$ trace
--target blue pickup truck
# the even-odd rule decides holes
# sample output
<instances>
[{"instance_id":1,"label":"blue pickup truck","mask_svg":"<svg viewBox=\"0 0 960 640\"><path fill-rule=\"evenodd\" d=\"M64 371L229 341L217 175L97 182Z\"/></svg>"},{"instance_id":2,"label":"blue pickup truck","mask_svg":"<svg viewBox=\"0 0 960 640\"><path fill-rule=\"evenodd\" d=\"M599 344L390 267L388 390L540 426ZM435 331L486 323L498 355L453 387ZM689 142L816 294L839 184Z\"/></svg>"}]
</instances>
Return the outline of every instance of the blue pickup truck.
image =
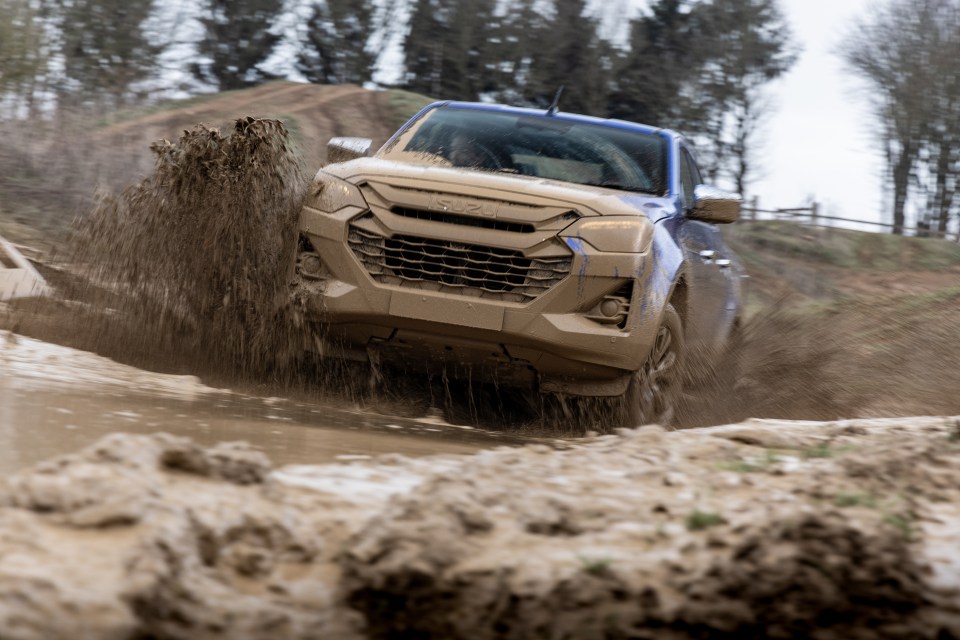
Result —
<instances>
[{"instance_id":1,"label":"blue pickup truck","mask_svg":"<svg viewBox=\"0 0 960 640\"><path fill-rule=\"evenodd\" d=\"M335 137L328 146L328 164L317 173L302 210L296 272L301 292L306 290L310 320L324 327L327 355L374 363L399 372L430 372L542 393L623 398L627 424L670 421L681 365L720 354L742 318L741 263L722 240L718 225L736 222L741 198L704 184L690 144L676 132L629 122L557 112L477 103L439 102L424 108L374 154L369 140Z\"/></svg>"}]
</instances>

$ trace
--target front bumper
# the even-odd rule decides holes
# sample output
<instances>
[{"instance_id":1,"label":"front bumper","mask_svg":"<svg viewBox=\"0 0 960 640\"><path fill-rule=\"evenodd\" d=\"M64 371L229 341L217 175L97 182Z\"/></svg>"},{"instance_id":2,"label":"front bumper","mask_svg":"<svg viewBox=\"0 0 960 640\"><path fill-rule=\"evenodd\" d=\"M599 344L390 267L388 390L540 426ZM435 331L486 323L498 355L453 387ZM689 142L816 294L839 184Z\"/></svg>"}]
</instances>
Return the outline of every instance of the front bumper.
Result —
<instances>
[{"instance_id":1,"label":"front bumper","mask_svg":"<svg viewBox=\"0 0 960 640\"><path fill-rule=\"evenodd\" d=\"M650 253L601 253L585 242L560 239L556 233L571 221L538 224L536 231L521 234L509 229L469 229L470 246L479 245L520 252L527 257L565 258L569 273L548 277L546 287L507 286L511 273L492 279L486 276L417 280L409 262L397 262L405 245L393 249L393 270L385 275L379 271L384 263L377 244L357 244L357 228L372 236L429 238L432 243L464 232L447 221L426 220L395 214L388 208L379 206L375 195L367 195L371 210L351 206L331 215L305 206L301 215L300 229L309 259L323 263L303 270L304 253L298 269L311 320L327 326L330 345L345 357L375 360L418 372L445 369L451 376L519 385L536 384L542 389L584 395L616 395L625 389L629 373L638 369L650 348L659 322L656 306L642 286L653 267ZM369 245L377 260L366 259L363 248ZM606 316L600 308L608 300L605 310L617 313ZM495 269L510 271L498 263Z\"/></svg>"}]
</instances>

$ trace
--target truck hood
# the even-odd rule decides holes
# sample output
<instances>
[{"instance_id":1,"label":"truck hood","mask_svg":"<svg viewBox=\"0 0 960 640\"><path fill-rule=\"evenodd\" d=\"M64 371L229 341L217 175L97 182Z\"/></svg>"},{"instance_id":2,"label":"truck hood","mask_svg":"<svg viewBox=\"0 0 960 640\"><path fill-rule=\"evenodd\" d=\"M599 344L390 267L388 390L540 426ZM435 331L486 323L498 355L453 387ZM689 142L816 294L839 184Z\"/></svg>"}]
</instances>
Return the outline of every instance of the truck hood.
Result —
<instances>
[{"instance_id":1,"label":"truck hood","mask_svg":"<svg viewBox=\"0 0 960 640\"><path fill-rule=\"evenodd\" d=\"M601 215L642 215L655 222L674 213L674 205L669 199L661 197L506 173L498 173L465 169L404 163L373 158L362 158L347 162L328 165L322 171L361 186L365 183L375 186L381 184L400 188L454 193L479 198L491 198L531 206L564 207L576 208L582 216Z\"/></svg>"}]
</instances>

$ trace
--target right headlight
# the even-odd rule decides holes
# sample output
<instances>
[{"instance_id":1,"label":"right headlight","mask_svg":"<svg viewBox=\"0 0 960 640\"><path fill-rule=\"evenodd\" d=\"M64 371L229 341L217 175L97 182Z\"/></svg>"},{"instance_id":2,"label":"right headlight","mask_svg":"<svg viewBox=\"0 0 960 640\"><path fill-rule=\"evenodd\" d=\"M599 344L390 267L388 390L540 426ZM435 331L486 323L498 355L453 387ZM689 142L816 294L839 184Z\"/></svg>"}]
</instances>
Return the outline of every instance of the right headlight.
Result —
<instances>
[{"instance_id":1,"label":"right headlight","mask_svg":"<svg viewBox=\"0 0 960 640\"><path fill-rule=\"evenodd\" d=\"M620 253L644 253L649 246L653 233L653 225L647 218L639 216L600 216L596 217L583 218L562 231L560 236L566 238L574 238L582 240L600 251Z\"/></svg>"},{"instance_id":2,"label":"right headlight","mask_svg":"<svg viewBox=\"0 0 960 640\"><path fill-rule=\"evenodd\" d=\"M307 205L326 213L334 213L348 206L367 208L367 205L359 189L355 185L322 171L316 175L311 186L310 196L307 200Z\"/></svg>"}]
</instances>

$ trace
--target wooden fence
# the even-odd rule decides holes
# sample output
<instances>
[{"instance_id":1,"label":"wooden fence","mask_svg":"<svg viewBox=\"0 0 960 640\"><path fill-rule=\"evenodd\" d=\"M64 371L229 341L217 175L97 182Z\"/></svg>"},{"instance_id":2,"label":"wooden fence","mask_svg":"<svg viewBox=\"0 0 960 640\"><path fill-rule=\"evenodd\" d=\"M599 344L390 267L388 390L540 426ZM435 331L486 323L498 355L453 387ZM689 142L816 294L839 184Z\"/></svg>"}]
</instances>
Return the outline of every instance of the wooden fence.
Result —
<instances>
[{"instance_id":1,"label":"wooden fence","mask_svg":"<svg viewBox=\"0 0 960 640\"><path fill-rule=\"evenodd\" d=\"M757 199L755 198L749 203L745 203L741 210L741 220L786 220L809 226L821 228L846 227L837 223L864 225L877 228L892 233L895 225L887 223L824 215L820 214L818 202L805 207L770 209L759 208ZM909 236L941 238L960 242L960 228L955 232L946 231L942 232L937 229L921 226L903 227L903 234Z\"/></svg>"}]
</instances>

